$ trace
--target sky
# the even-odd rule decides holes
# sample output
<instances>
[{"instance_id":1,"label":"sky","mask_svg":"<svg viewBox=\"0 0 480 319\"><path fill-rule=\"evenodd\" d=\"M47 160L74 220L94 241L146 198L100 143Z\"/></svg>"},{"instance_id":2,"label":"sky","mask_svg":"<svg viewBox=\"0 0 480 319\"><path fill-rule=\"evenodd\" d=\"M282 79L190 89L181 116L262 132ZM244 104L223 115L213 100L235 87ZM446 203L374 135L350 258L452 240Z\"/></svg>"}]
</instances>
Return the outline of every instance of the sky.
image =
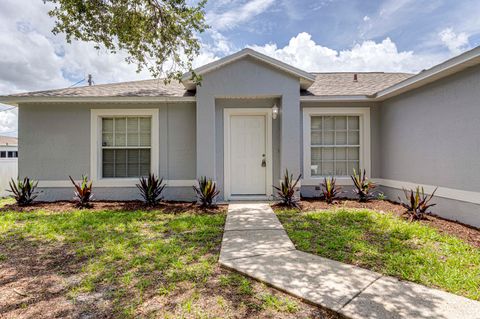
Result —
<instances>
[{"instance_id":1,"label":"sky","mask_svg":"<svg viewBox=\"0 0 480 319\"><path fill-rule=\"evenodd\" d=\"M418 72L480 45L480 0L474 0L241 0L208 0L206 7L206 20L210 27L205 33L199 35L202 49L193 66L199 66L248 47L305 70L313 72L352 71ZM82 80L91 73L96 84L144 79L151 78L146 71L137 74L136 67L125 62L125 53L111 54L103 50L97 51L91 43L77 42L67 43L63 35L54 36L51 32L54 21L47 14L49 7L40 0L0 0L0 95L20 92L68 87ZM17 136L17 110L0 103L0 134Z\"/></svg>"}]
</instances>

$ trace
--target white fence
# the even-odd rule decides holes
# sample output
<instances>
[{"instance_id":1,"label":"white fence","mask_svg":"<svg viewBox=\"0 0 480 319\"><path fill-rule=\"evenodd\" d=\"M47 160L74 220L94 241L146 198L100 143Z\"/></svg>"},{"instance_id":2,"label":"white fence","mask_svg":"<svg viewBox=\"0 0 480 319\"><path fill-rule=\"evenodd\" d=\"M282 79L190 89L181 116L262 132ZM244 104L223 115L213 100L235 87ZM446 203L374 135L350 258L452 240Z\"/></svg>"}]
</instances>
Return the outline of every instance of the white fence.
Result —
<instances>
[{"instance_id":1,"label":"white fence","mask_svg":"<svg viewBox=\"0 0 480 319\"><path fill-rule=\"evenodd\" d=\"M17 179L18 169L18 162L17 158L13 158L11 159L1 159L0 162L0 197L8 196L10 193L5 191L7 190L5 189L9 189L9 182L11 178Z\"/></svg>"}]
</instances>

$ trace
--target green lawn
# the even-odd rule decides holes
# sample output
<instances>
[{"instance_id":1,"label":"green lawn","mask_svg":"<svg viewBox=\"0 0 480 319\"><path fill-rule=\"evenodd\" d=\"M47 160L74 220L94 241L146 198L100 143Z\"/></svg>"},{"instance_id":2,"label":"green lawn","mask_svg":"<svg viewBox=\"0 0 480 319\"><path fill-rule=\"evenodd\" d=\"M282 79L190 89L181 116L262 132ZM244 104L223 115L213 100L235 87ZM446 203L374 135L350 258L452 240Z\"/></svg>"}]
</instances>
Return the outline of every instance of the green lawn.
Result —
<instances>
[{"instance_id":1,"label":"green lawn","mask_svg":"<svg viewBox=\"0 0 480 319\"><path fill-rule=\"evenodd\" d=\"M0 293L10 293L13 299L4 309L7 317L34 317L59 308L61 316L77 316L80 310L95 317L126 317L191 318L256 317L262 318L273 317L283 318L312 317L318 315L323 311L233 272L220 268L217 263L225 218L225 213L203 214L189 212L170 214L158 210L148 211L109 211L75 210L67 212L34 211L30 212L0 212L0 278L5 270L10 279L0 282ZM57 283L61 286L50 292Z\"/></svg>"},{"instance_id":2,"label":"green lawn","mask_svg":"<svg viewBox=\"0 0 480 319\"><path fill-rule=\"evenodd\" d=\"M394 215L378 213L370 210L340 209L306 213L295 211L277 211L278 216L290 237L298 249L343 262L356 265L382 273L433 287L438 288L476 300L480 300L480 250L453 236L441 234L433 228L417 223L409 223Z\"/></svg>"}]
</instances>

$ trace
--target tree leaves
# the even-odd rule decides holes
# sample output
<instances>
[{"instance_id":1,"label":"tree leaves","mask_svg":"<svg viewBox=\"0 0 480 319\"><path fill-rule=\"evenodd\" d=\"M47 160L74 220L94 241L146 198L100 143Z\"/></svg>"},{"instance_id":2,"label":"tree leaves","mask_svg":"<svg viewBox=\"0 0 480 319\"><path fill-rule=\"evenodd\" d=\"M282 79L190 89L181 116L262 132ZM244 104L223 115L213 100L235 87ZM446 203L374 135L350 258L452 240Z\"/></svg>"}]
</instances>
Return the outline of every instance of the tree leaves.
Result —
<instances>
[{"instance_id":1,"label":"tree leaves","mask_svg":"<svg viewBox=\"0 0 480 319\"><path fill-rule=\"evenodd\" d=\"M197 35L206 29L204 6L207 0L202 0L195 5L187 4L187 0L44 0L45 3L49 2L54 4L55 8L49 11L49 15L56 19L55 26L52 31L55 34L64 33L69 44L73 39L88 42L94 42L96 49L105 48L112 53L116 53L121 50L129 54L125 61L137 65L137 72L146 69L155 77L165 77L167 83L173 79L180 79L184 71L190 71L195 76L192 67L193 59L199 54L200 44Z\"/></svg>"}]
</instances>

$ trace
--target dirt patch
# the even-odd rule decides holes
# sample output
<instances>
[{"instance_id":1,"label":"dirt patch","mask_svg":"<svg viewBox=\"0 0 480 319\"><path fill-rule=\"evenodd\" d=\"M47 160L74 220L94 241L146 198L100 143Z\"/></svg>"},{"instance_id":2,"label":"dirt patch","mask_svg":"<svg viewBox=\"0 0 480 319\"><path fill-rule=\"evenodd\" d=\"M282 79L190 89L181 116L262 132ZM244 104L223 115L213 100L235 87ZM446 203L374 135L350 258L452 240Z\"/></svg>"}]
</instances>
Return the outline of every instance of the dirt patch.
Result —
<instances>
[{"instance_id":1,"label":"dirt patch","mask_svg":"<svg viewBox=\"0 0 480 319\"><path fill-rule=\"evenodd\" d=\"M210 208L201 208L194 202L183 202L165 201L153 206L148 206L140 201L93 201L89 210L98 211L103 211L107 210L112 211L136 211L141 210L145 211L157 210L161 210L166 213L181 213L188 212L205 214L226 213L228 205L220 205ZM8 204L1 208L0 211L8 211L29 212L39 210L43 210L55 212L61 212L77 210L79 209L75 203L71 201L57 201L53 202L35 202L26 206L20 206L16 204Z\"/></svg>"},{"instance_id":2,"label":"dirt patch","mask_svg":"<svg viewBox=\"0 0 480 319\"><path fill-rule=\"evenodd\" d=\"M381 212L390 212L405 219L405 208L399 204L386 200L372 200L366 203L362 203L355 200L343 199L336 200L333 204L328 204L323 201L315 199L302 199L299 203L302 211L314 211L332 209L350 208L365 209L369 209ZM450 221L434 215L428 215L425 220L420 221L421 223L435 228L441 232L455 236L463 240L476 247L480 247L480 229L454 221ZM285 208L278 204L273 207L279 209L283 209Z\"/></svg>"}]
</instances>

